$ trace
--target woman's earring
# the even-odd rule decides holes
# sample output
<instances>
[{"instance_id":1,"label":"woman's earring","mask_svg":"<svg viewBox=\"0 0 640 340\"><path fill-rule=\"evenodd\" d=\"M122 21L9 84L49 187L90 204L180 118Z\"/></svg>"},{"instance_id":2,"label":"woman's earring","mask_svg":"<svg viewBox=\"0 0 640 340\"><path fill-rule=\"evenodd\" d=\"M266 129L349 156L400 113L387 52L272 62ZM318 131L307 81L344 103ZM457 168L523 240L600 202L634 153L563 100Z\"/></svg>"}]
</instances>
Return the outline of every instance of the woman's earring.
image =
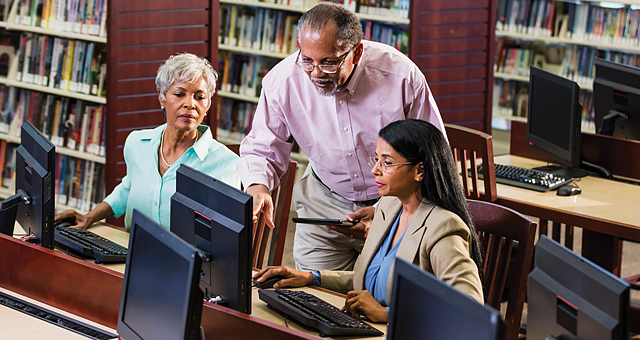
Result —
<instances>
[{"instance_id":1,"label":"woman's earring","mask_svg":"<svg viewBox=\"0 0 640 340\"><path fill-rule=\"evenodd\" d=\"M420 177L416 177L415 180L416 182L420 182L421 180L421 178Z\"/></svg>"}]
</instances>

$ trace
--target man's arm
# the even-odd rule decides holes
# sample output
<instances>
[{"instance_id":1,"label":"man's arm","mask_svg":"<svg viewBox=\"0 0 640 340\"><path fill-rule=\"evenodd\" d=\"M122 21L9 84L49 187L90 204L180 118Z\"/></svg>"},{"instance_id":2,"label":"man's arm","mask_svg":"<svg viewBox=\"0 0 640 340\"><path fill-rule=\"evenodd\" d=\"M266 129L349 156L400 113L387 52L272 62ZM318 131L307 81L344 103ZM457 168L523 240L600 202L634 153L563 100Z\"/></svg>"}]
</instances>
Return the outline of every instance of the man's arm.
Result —
<instances>
[{"instance_id":1,"label":"man's arm","mask_svg":"<svg viewBox=\"0 0 640 340\"><path fill-rule=\"evenodd\" d=\"M405 107L405 117L408 119L418 119L427 121L437 127L443 134L447 139L447 137L443 122L437 105L424 76L421 72L417 72L416 79L411 79L409 80L412 86L406 87L414 92L410 96L411 101L407 107Z\"/></svg>"},{"instance_id":2,"label":"man's arm","mask_svg":"<svg viewBox=\"0 0 640 340\"><path fill-rule=\"evenodd\" d=\"M253 221L257 222L259 212L264 212L268 226L274 228L272 220L274 205L270 193L279 185L281 176L286 172L293 143L289 129L284 120L281 108L275 100L269 100L267 92L263 89L255 113L251 132L243 139L240 149L241 157L238 163L237 168L241 180L247 192L253 196Z\"/></svg>"}]
</instances>

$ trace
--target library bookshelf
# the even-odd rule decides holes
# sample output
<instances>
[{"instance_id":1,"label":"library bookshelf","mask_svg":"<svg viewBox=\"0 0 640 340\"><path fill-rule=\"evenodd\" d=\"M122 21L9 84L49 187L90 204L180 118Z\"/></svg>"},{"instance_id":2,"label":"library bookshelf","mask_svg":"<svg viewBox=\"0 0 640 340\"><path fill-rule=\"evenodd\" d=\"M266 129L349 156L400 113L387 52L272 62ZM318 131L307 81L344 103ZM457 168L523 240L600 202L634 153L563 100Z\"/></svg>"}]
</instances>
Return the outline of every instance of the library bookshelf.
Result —
<instances>
[{"instance_id":1,"label":"library bookshelf","mask_svg":"<svg viewBox=\"0 0 640 340\"><path fill-rule=\"evenodd\" d=\"M583 131L595 131L595 124L593 120L593 81L595 76L594 61L599 58L640 67L640 0L615 0L602 3L598 1L564 2L545 0L500 0L498 8L496 29L497 47L495 63L493 67L495 80L494 89L493 111L494 125L499 128L508 128L504 121L516 120L526 122L526 112L520 104L528 95L525 90L528 82L528 67L532 64L577 82L581 89L581 101L583 108Z\"/></svg>"},{"instance_id":2,"label":"library bookshelf","mask_svg":"<svg viewBox=\"0 0 640 340\"><path fill-rule=\"evenodd\" d=\"M106 0L93 3L80 11L63 13L56 10L48 3L38 10L31 8L32 2L6 1L1 23L4 40L18 39L13 41L18 46L7 45L0 47L4 58L8 56L6 73L0 76L1 99L0 136L0 166L2 175L0 193L2 199L13 195L15 191L15 149L20 143L20 126L25 119L29 120L56 145L58 171L56 178L56 210L72 208L82 212L88 211L104 198L104 166L106 162L103 129L106 104L103 81L107 71L99 66L106 63L103 52L106 45ZM56 60L68 67L68 74L52 65ZM59 171L63 162L68 171Z\"/></svg>"}]
</instances>

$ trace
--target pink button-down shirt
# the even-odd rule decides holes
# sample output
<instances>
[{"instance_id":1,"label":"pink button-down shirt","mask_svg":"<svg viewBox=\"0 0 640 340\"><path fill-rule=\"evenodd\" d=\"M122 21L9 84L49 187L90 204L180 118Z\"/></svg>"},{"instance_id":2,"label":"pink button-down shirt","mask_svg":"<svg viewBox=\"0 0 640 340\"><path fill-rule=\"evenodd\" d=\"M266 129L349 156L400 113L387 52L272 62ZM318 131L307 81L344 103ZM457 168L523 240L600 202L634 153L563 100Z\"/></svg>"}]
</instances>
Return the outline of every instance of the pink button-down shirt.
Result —
<instances>
[{"instance_id":1,"label":"pink button-down shirt","mask_svg":"<svg viewBox=\"0 0 640 340\"><path fill-rule=\"evenodd\" d=\"M310 165L318 176L331 190L352 201L362 201L380 197L367 158L374 156L379 130L394 121L409 118L426 120L444 132L444 126L434 99L423 74L409 58L390 46L363 40L364 48L363 55L347 85L331 96L323 96L319 94L306 73L295 64L297 52L285 59L268 72L262 83L263 87L250 132L240 145L241 157L237 169L245 188L252 184L263 184L271 190L275 188L287 167L294 139L309 158Z\"/></svg>"}]
</instances>

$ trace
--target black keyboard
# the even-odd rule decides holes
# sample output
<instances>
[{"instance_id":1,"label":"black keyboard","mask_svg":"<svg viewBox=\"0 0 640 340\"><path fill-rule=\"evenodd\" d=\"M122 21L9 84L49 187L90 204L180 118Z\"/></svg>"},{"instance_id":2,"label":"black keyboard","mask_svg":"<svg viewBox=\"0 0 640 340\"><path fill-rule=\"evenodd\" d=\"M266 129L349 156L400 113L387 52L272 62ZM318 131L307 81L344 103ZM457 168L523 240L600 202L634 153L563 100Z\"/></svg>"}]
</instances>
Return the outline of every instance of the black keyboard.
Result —
<instances>
[{"instance_id":1,"label":"black keyboard","mask_svg":"<svg viewBox=\"0 0 640 340\"><path fill-rule=\"evenodd\" d=\"M574 178L568 178L557 176L547 172L508 165L495 164L495 170L496 182L499 183L527 189L543 192L555 189L563 185L571 182ZM483 179L482 168L483 170L482 164L477 166L479 179Z\"/></svg>"},{"instance_id":2,"label":"black keyboard","mask_svg":"<svg viewBox=\"0 0 640 340\"><path fill-rule=\"evenodd\" d=\"M96 263L122 263L126 262L127 248L107 239L81 228L72 228L61 226L55 226L55 241L76 251L84 256L93 257Z\"/></svg>"},{"instance_id":3,"label":"black keyboard","mask_svg":"<svg viewBox=\"0 0 640 340\"><path fill-rule=\"evenodd\" d=\"M342 335L363 336L382 336L384 333L353 317L343 312L338 308L320 299L315 296L302 291L287 290L279 289L271 290L261 289L258 291L260 300L264 301L269 305L305 325L311 327L316 328L319 332L321 337L328 336Z\"/></svg>"}]
</instances>

